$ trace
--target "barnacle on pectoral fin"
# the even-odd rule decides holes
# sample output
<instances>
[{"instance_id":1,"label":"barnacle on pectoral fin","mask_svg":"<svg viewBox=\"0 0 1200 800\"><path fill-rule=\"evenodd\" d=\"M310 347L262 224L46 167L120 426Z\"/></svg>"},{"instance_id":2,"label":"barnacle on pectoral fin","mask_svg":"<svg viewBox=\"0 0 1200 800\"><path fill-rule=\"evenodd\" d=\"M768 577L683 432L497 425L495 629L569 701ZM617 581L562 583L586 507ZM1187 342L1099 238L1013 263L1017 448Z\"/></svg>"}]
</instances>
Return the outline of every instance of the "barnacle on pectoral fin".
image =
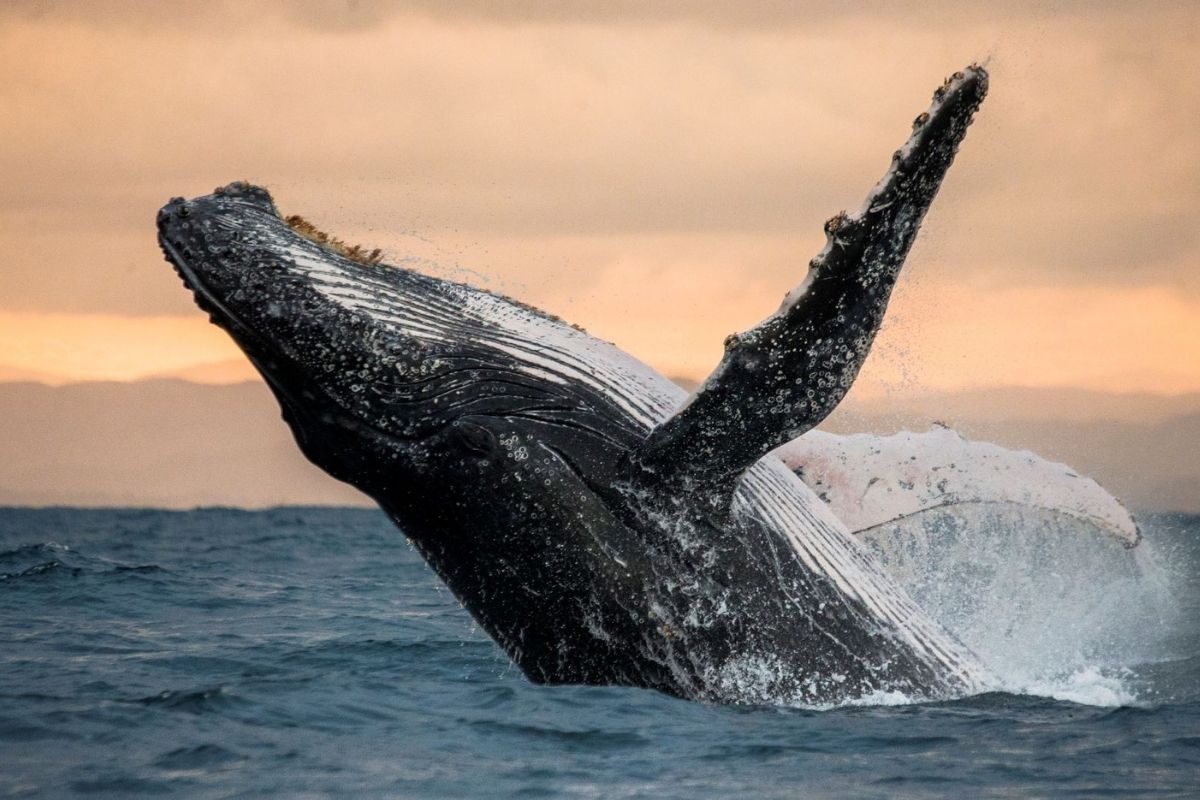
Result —
<instances>
[{"instance_id":1,"label":"barnacle on pectoral fin","mask_svg":"<svg viewBox=\"0 0 1200 800\"><path fill-rule=\"evenodd\" d=\"M716 504L728 506L740 475L771 450L811 429L833 410L856 377L883 318L892 287L920 225L987 90L987 72L980 67L956 73L936 91L933 104L914 119L914 131L893 158L890 169L868 194L860 211L835 215L825 223L826 248L812 260L804 283L788 294L781 309L751 330L727 339L724 357L717 368L682 409L651 432L631 459L631 479L638 483L662 482L665 476L682 486L703 487Z\"/></svg>"}]
</instances>

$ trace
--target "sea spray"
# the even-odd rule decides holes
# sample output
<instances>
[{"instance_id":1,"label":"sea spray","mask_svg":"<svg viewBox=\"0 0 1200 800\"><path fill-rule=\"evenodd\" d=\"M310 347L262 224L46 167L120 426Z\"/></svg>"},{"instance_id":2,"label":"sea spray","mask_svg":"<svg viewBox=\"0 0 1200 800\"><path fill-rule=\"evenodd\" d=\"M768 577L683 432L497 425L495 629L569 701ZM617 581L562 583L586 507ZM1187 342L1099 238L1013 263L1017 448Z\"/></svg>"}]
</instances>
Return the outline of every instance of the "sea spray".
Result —
<instances>
[{"instance_id":1,"label":"sea spray","mask_svg":"<svg viewBox=\"0 0 1200 800\"><path fill-rule=\"evenodd\" d=\"M1160 543L1150 539L1131 550L1079 519L1016 505L978 504L932 510L873 530L863 538L921 607L967 644L1001 680L1004 690L1100 705L1129 704L1138 700L1137 665L1171 659L1170 635L1179 625L1187 559L1159 552Z\"/></svg>"}]
</instances>

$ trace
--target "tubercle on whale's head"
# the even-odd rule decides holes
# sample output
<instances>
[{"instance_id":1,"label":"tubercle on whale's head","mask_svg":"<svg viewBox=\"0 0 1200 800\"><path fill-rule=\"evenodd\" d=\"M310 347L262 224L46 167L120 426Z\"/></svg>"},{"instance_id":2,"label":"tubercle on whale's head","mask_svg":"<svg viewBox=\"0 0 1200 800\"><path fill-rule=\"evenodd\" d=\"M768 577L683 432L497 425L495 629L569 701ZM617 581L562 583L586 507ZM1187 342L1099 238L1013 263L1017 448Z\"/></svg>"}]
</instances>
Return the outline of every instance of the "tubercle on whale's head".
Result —
<instances>
[{"instance_id":1,"label":"tubercle on whale's head","mask_svg":"<svg viewBox=\"0 0 1200 800\"><path fill-rule=\"evenodd\" d=\"M373 296L380 305L389 301L406 271L380 265L378 255L328 237L300 219L284 220L267 189L240 182L217 188L212 194L189 200L174 198L157 213L158 239L164 253L193 295L198 306L241 347L279 399L284 415L306 455L335 476L362 474L371 446L357 447L359 462L348 464L352 449L337 444L338 439L372 427L376 435L360 436L384 449L380 436L411 437L422 421L419 416L390 413L367 401L373 389L381 382L419 367L429 356L428 348L415 339L384 332L366 315L353 312L339 292Z\"/></svg>"},{"instance_id":2,"label":"tubercle on whale's head","mask_svg":"<svg viewBox=\"0 0 1200 800\"><path fill-rule=\"evenodd\" d=\"M234 182L216 189L211 195L191 200L176 196L159 210L157 217L158 239L161 248L201 307L212 314L217 325L230 320L221 318L218 312L224 310L238 288L266 290L264 263L252 258L251 250L260 242L263 232L282 220L270 194L266 189L243 182Z\"/></svg>"},{"instance_id":3,"label":"tubercle on whale's head","mask_svg":"<svg viewBox=\"0 0 1200 800\"><path fill-rule=\"evenodd\" d=\"M304 282L296 265L289 263L286 238L290 229L267 190L242 181L217 188L212 194L190 200L180 197L172 198L157 214L158 241L165 255L201 307L217 325L227 330L251 357L268 355L263 351L283 342L283 336L274 336L287 316L296 317L298 296L296 291ZM316 310L310 298L307 310Z\"/></svg>"}]
</instances>

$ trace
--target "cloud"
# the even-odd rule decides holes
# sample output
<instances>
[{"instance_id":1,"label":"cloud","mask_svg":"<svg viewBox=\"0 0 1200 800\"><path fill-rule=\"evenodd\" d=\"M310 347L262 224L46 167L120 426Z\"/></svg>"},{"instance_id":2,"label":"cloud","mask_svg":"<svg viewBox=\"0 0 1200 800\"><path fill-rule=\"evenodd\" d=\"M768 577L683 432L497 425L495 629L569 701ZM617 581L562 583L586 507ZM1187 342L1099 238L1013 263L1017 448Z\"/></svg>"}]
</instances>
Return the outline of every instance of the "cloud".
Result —
<instances>
[{"instance_id":1,"label":"cloud","mask_svg":"<svg viewBox=\"0 0 1200 800\"><path fill-rule=\"evenodd\" d=\"M401 257L416 255L547 306L618 339L656 348L662 363L698 371L718 337L769 312L821 245L821 222L840 209L857 207L945 72L989 56L993 88L926 223L905 279L991 292L1016 287L1170 290L1183 303L1200 293L1200 230L1192 223L1200 206L1200 82L1190 79L1200 48L1194 35L1200 11L1188 5L1009 4L1003 13L950 4L850 5L774 3L467 3L131 4L15 2L0 8L0 104L20 112L0 118L5 193L0 193L0 310L145 315L196 313L154 242L153 213L170 195L202 193L237 177L270 185L284 210L302 212L329 230ZM650 309L619 290L660 281L669 293L654 324L689 335L648 342ZM1014 324L1000 316L996 341Z\"/></svg>"},{"instance_id":2,"label":"cloud","mask_svg":"<svg viewBox=\"0 0 1200 800\"><path fill-rule=\"evenodd\" d=\"M487 0L315 0L265 0L252 4L228 0L210 0L204 3L164 3L148 0L7 0L0 13L14 19L53 20L64 19L99 27L148 27L194 29L197 24L232 27L237 20L284 21L295 25L337 31L358 31L383 25L398 17L423 17L446 21L507 25L553 24L635 27L658 24L685 24L723 29L775 30L802 26L808 28L847 18L884 17L895 27L948 25L968 20L986 20L1001 16L1036 18L1069 15L1091 18L1141 13L1118 0L1013 0L988 6L944 0L866 0L852 4L839 0L745 0L736 4L717 0L660 0L650 3L633 0L510 0L504 3ZM1191 10L1187 0L1161 1L1155 6L1156 13Z\"/></svg>"}]
</instances>

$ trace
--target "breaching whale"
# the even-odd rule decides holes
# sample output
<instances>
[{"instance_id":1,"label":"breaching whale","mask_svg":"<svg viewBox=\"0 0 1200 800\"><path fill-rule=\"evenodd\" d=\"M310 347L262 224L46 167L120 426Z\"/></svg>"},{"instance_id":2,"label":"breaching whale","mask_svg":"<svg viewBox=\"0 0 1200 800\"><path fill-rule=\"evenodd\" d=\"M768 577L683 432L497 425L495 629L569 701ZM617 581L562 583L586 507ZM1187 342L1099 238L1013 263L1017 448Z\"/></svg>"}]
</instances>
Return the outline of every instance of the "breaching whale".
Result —
<instances>
[{"instance_id":1,"label":"breaching whale","mask_svg":"<svg viewBox=\"0 0 1200 800\"><path fill-rule=\"evenodd\" d=\"M727 338L724 359L692 397L633 357L552 316L506 297L392 266L279 214L266 190L239 182L194 200L174 199L158 213L159 244L201 307L243 349L273 391L301 450L316 465L374 498L482 626L533 682L634 685L709 702L832 704L892 691L920 698L959 696L995 687L995 679L973 654L912 602L821 500L771 451L813 428L845 395L869 350L904 258L987 89L987 72L973 65L944 82L858 213L840 213L826 223L827 245L777 312L751 330Z\"/></svg>"}]
</instances>

